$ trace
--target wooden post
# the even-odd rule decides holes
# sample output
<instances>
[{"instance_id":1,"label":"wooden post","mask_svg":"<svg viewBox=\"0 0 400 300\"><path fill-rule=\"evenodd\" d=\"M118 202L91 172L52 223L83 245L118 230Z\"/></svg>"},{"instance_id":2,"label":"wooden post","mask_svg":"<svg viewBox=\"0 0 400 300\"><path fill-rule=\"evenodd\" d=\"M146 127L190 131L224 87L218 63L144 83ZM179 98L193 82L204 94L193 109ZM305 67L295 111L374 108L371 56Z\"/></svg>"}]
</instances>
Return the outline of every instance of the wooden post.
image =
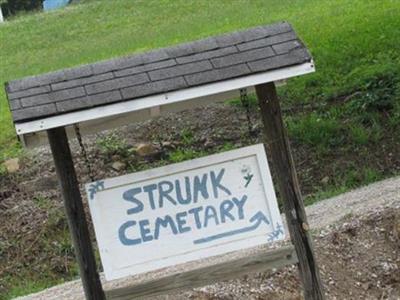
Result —
<instances>
[{"instance_id":1,"label":"wooden post","mask_svg":"<svg viewBox=\"0 0 400 300\"><path fill-rule=\"evenodd\" d=\"M47 132L59 181L71 235L76 257L80 268L80 275L87 300L104 300L105 297L96 267L95 259L93 251L81 196L76 175L65 129L63 126L58 128L47 130Z\"/></svg>"},{"instance_id":2,"label":"wooden post","mask_svg":"<svg viewBox=\"0 0 400 300\"><path fill-rule=\"evenodd\" d=\"M286 131L282 119L281 110L274 83L273 82L255 86L261 112L264 129L265 138L270 150L279 190L282 200L291 239L295 247L298 258L298 264L300 276L303 284L305 299L324 299L323 287L321 281L318 268L313 249L312 242L309 232L309 227L301 195L297 177Z\"/></svg>"}]
</instances>

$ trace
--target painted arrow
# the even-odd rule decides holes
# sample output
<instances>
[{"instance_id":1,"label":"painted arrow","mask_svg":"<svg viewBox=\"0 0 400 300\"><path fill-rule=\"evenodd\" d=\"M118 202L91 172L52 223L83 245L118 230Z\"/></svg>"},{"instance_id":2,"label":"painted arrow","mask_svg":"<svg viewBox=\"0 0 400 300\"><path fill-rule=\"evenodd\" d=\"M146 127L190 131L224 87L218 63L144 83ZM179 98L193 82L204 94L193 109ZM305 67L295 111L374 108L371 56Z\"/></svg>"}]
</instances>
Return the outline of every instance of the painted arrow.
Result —
<instances>
[{"instance_id":1,"label":"painted arrow","mask_svg":"<svg viewBox=\"0 0 400 300\"><path fill-rule=\"evenodd\" d=\"M243 233L253 231L259 227L262 223L270 224L270 223L265 215L260 211L259 211L250 219L250 223L255 223L251 225L243 228L211 236L199 239L193 241L194 244L198 244L210 242L219 239Z\"/></svg>"}]
</instances>

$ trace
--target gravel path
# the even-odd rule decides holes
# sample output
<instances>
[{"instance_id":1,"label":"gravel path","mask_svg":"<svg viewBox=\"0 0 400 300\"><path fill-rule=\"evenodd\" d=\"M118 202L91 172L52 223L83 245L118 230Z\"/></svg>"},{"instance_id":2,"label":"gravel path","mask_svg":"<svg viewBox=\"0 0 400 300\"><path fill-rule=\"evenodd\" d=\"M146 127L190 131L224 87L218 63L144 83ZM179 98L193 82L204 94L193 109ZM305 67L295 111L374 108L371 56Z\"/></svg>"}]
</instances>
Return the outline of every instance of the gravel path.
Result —
<instances>
[{"instance_id":1,"label":"gravel path","mask_svg":"<svg viewBox=\"0 0 400 300\"><path fill-rule=\"evenodd\" d=\"M329 225L336 223L344 217L350 215L356 216L366 214L378 208L399 206L400 202L400 177L396 177L381 181L359 189L319 202L306 208L310 225L312 229L321 229ZM181 272L185 268L192 268L199 264L208 265L220 261L226 261L233 257L247 256L253 253L265 250L264 246L252 249L242 251L238 253L226 255L211 259L204 260L200 262L185 264L185 265L143 275L112 282L105 282L103 276L104 288L107 290L112 288L124 286L141 281L160 277L177 272ZM84 299L80 280L76 280L65 284L59 285L29 296L17 298L21 300L37 300L41 299L52 300L71 300ZM156 298L162 300L177 299L187 299L188 295L176 294L174 295L167 295Z\"/></svg>"}]
</instances>

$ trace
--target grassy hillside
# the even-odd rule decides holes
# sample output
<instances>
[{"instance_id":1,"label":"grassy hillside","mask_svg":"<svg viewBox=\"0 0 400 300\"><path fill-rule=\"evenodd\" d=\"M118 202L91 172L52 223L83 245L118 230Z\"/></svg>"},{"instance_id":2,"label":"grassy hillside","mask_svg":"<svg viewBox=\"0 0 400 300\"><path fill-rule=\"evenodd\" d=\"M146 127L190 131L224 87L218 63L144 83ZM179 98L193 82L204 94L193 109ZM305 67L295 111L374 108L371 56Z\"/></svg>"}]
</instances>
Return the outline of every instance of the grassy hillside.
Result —
<instances>
[{"instance_id":1,"label":"grassy hillside","mask_svg":"<svg viewBox=\"0 0 400 300\"><path fill-rule=\"evenodd\" d=\"M315 58L318 72L314 75L292 81L286 89L291 101L310 102L323 101L338 94L343 94L359 88L362 83L377 74L398 72L399 67L400 3L395 0L334 0L303 0L293 1L289 0L247 1L242 0L228 1L223 0L215 1L142 1L118 0L116 1L87 1L83 4L75 5L59 11L20 16L0 26L0 82L77 65L165 46L243 28L285 20L290 21L311 50ZM3 88L0 91L0 160L16 154L15 136Z\"/></svg>"}]
</instances>

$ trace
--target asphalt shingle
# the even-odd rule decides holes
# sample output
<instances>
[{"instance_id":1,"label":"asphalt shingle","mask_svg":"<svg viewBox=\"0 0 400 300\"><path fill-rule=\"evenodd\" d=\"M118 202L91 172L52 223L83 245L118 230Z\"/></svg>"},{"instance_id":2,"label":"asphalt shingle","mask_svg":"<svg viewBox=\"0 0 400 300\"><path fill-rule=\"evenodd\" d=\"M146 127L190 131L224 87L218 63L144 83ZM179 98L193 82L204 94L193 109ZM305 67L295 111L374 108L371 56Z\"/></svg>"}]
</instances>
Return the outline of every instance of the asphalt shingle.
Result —
<instances>
[{"instance_id":1,"label":"asphalt shingle","mask_svg":"<svg viewBox=\"0 0 400 300\"><path fill-rule=\"evenodd\" d=\"M56 104L57 110L63 112L73 111L79 109L92 107L96 105L101 104L112 103L122 99L120 91L113 91L92 95L82 97L66 101L58 102Z\"/></svg>"},{"instance_id":2,"label":"asphalt shingle","mask_svg":"<svg viewBox=\"0 0 400 300\"><path fill-rule=\"evenodd\" d=\"M241 52L235 54L224 56L210 60L215 68L220 68L232 65L239 64L244 62L248 62L272 56L274 56L274 52L271 47L265 47L267 48L262 48L254 49L249 51Z\"/></svg>"},{"instance_id":3,"label":"asphalt shingle","mask_svg":"<svg viewBox=\"0 0 400 300\"><path fill-rule=\"evenodd\" d=\"M255 73L268 71L273 69L282 68L311 61L311 57L304 45L298 38L289 23L282 22L273 25L256 27L251 29L235 32L134 55L95 63L12 81L6 84L6 90L14 122L23 122L114 103L167 92L180 90L209 83L227 80Z\"/></svg>"},{"instance_id":4,"label":"asphalt shingle","mask_svg":"<svg viewBox=\"0 0 400 300\"><path fill-rule=\"evenodd\" d=\"M138 74L126 77L122 77L115 79L105 81L98 83L96 83L85 86L88 95L89 94L95 94L107 91L114 90L126 87L140 84L145 83L149 81L148 77L146 73L140 73L142 74Z\"/></svg>"},{"instance_id":5,"label":"asphalt shingle","mask_svg":"<svg viewBox=\"0 0 400 300\"><path fill-rule=\"evenodd\" d=\"M212 69L213 68L211 64L208 60L192 63L176 66L168 68L161 69L149 72L150 80L155 81L165 79L173 77L176 77L187 74L195 73Z\"/></svg>"}]
</instances>

